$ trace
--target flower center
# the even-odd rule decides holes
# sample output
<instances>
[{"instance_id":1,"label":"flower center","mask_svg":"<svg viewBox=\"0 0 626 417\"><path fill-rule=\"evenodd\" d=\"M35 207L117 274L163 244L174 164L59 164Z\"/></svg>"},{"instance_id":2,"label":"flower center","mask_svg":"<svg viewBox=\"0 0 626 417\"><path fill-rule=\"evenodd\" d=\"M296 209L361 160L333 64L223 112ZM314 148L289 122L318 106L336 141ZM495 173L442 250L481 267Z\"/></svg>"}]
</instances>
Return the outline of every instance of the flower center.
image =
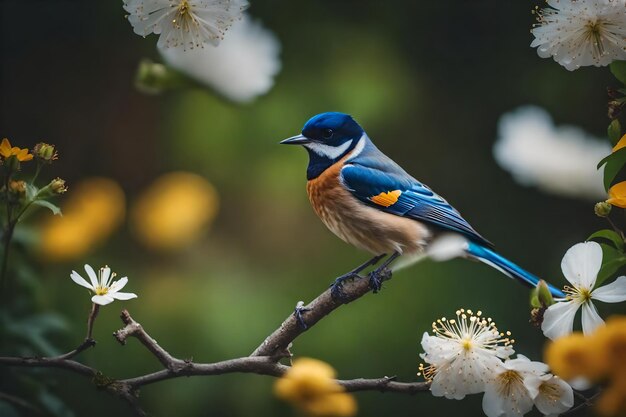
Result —
<instances>
[{"instance_id":1,"label":"flower center","mask_svg":"<svg viewBox=\"0 0 626 417\"><path fill-rule=\"evenodd\" d=\"M105 295L108 293L109 289L108 287L104 286L97 286L95 290L96 295Z\"/></svg>"},{"instance_id":2,"label":"flower center","mask_svg":"<svg viewBox=\"0 0 626 417\"><path fill-rule=\"evenodd\" d=\"M545 382L540 385L539 390L542 395L551 402L557 402L561 397L559 388L554 384L547 382Z\"/></svg>"},{"instance_id":3,"label":"flower center","mask_svg":"<svg viewBox=\"0 0 626 417\"><path fill-rule=\"evenodd\" d=\"M187 31L190 29L189 24L192 23L197 23L193 15L191 10L191 6L188 0L182 0L177 9L175 17L172 21L173 26L177 29L182 29Z\"/></svg>"},{"instance_id":4,"label":"flower center","mask_svg":"<svg viewBox=\"0 0 626 417\"><path fill-rule=\"evenodd\" d=\"M591 300L591 292L592 292L589 288L583 287L577 287L565 286L564 291L568 300L576 300L583 304Z\"/></svg>"},{"instance_id":5,"label":"flower center","mask_svg":"<svg viewBox=\"0 0 626 417\"><path fill-rule=\"evenodd\" d=\"M473 343L471 339L467 338L466 338L461 341L461 345L465 351L468 351L472 349Z\"/></svg>"},{"instance_id":6,"label":"flower center","mask_svg":"<svg viewBox=\"0 0 626 417\"><path fill-rule=\"evenodd\" d=\"M589 22L585 25L587 38L592 43L594 52L599 58L605 54L605 49L603 43L603 38L602 34L603 30L603 24L602 20L596 20L598 21Z\"/></svg>"},{"instance_id":7,"label":"flower center","mask_svg":"<svg viewBox=\"0 0 626 417\"><path fill-rule=\"evenodd\" d=\"M523 382L523 379L519 372L512 370L507 370L498 376L497 378L499 385L499 391L502 396L509 397L512 395Z\"/></svg>"},{"instance_id":8,"label":"flower center","mask_svg":"<svg viewBox=\"0 0 626 417\"><path fill-rule=\"evenodd\" d=\"M179 6L178 9L178 14L182 17L189 12L189 8L190 8L188 1L189 0L183 0Z\"/></svg>"},{"instance_id":9,"label":"flower center","mask_svg":"<svg viewBox=\"0 0 626 417\"><path fill-rule=\"evenodd\" d=\"M468 352L474 349L481 349L494 350L512 345L515 341L509 338L511 332L500 333L491 318L483 318L480 311L475 313L468 309L459 309L456 313L456 319L451 319L441 318L432 324L432 328L435 335L441 338L457 342L463 351Z\"/></svg>"}]
</instances>

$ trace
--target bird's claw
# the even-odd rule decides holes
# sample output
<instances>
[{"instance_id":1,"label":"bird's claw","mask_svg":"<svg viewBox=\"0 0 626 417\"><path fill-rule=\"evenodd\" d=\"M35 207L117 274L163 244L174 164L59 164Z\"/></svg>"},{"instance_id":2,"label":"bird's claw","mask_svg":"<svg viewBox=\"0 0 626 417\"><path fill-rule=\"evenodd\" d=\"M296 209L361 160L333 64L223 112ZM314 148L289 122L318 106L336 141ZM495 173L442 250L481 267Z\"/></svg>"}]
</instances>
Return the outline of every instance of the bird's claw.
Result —
<instances>
[{"instance_id":1,"label":"bird's claw","mask_svg":"<svg viewBox=\"0 0 626 417\"><path fill-rule=\"evenodd\" d=\"M304 303L303 301L299 301L296 306L293 313L296 320L299 326L305 331L308 327L303 317L303 313L310 311L310 309L305 307L304 308Z\"/></svg>"},{"instance_id":2,"label":"bird's claw","mask_svg":"<svg viewBox=\"0 0 626 417\"><path fill-rule=\"evenodd\" d=\"M391 279L392 275L392 271L389 268L385 267L383 268L377 269L369 273L369 285L375 295L377 293L382 289L382 283L387 280Z\"/></svg>"},{"instance_id":3,"label":"bird's claw","mask_svg":"<svg viewBox=\"0 0 626 417\"><path fill-rule=\"evenodd\" d=\"M331 291L331 296L333 300L338 301L344 303L348 301L348 297L343 290L343 286L345 281L357 279L361 279L361 276L354 272L350 272L339 277L335 279L335 281L330 285Z\"/></svg>"}]
</instances>

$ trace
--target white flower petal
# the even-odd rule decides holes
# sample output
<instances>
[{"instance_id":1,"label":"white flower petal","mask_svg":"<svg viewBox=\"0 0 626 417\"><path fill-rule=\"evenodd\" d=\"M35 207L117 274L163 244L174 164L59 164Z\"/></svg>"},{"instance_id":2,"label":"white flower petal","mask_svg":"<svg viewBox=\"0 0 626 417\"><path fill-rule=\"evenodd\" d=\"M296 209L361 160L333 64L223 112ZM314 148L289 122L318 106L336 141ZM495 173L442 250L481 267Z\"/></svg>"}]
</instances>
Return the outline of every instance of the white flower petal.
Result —
<instances>
[{"instance_id":1,"label":"white flower petal","mask_svg":"<svg viewBox=\"0 0 626 417\"><path fill-rule=\"evenodd\" d=\"M137 295L133 293L116 292L114 293L109 293L108 295L113 298L115 299L122 300L127 300L135 298L137 298Z\"/></svg>"},{"instance_id":2,"label":"white flower petal","mask_svg":"<svg viewBox=\"0 0 626 417\"><path fill-rule=\"evenodd\" d=\"M558 415L570 409L574 403L573 391L571 386L561 379L553 375L549 374L542 377L532 376L525 379L525 383L538 410L545 415Z\"/></svg>"},{"instance_id":3,"label":"white flower petal","mask_svg":"<svg viewBox=\"0 0 626 417\"><path fill-rule=\"evenodd\" d=\"M128 277L122 277L117 281L113 282L109 288L109 293L114 293L120 291L126 285L128 281Z\"/></svg>"},{"instance_id":4,"label":"white flower petal","mask_svg":"<svg viewBox=\"0 0 626 417\"><path fill-rule=\"evenodd\" d=\"M488 417L521 417L532 409L533 402L527 389L522 381L509 378L499 379L500 374L495 376L493 380L486 385L485 394L483 398L483 410ZM505 370L502 372L513 372L515 371ZM505 382L509 384L504 386Z\"/></svg>"},{"instance_id":5,"label":"white flower petal","mask_svg":"<svg viewBox=\"0 0 626 417\"><path fill-rule=\"evenodd\" d=\"M571 333L573 329L573 322L577 311L580 305L577 301L568 301L566 302L558 302L548 307L544 314L544 316L541 328L545 336L553 340Z\"/></svg>"},{"instance_id":6,"label":"white flower petal","mask_svg":"<svg viewBox=\"0 0 626 417\"><path fill-rule=\"evenodd\" d=\"M100 283L101 287L108 287L109 285L108 281L110 276L111 276L111 269L107 266L106 266L101 269L101 276Z\"/></svg>"},{"instance_id":7,"label":"white flower petal","mask_svg":"<svg viewBox=\"0 0 626 417\"><path fill-rule=\"evenodd\" d=\"M161 34L158 41L159 47L178 47L188 50L206 47L205 44L218 45L227 30L247 6L247 2L240 0L187 0L187 2L162 0L124 0L124 9L129 13L128 20L137 34L145 36L151 33ZM185 9L181 10L184 4Z\"/></svg>"},{"instance_id":8,"label":"white flower petal","mask_svg":"<svg viewBox=\"0 0 626 417\"><path fill-rule=\"evenodd\" d=\"M626 301L626 276L619 277L613 282L596 289L592 292L591 297L593 299L609 303L614 303Z\"/></svg>"},{"instance_id":9,"label":"white flower petal","mask_svg":"<svg viewBox=\"0 0 626 417\"><path fill-rule=\"evenodd\" d=\"M275 35L256 21L244 15L242 19L235 22L218 48L209 46L185 51L180 48L159 48L160 53L168 65L184 73L235 102L248 102L270 90L274 83L274 78L281 68L281 62L279 58L280 44Z\"/></svg>"},{"instance_id":10,"label":"white flower petal","mask_svg":"<svg viewBox=\"0 0 626 417\"><path fill-rule=\"evenodd\" d=\"M596 279L602 265L602 261L603 255L601 246L597 242L590 241L577 244L568 249L561 262L562 271L566 279L574 286L584 288L591 290L595 284Z\"/></svg>"},{"instance_id":11,"label":"white flower petal","mask_svg":"<svg viewBox=\"0 0 626 417\"><path fill-rule=\"evenodd\" d=\"M93 303L98 304L103 306L112 303L115 299L108 295L94 295L91 299Z\"/></svg>"},{"instance_id":12,"label":"white flower petal","mask_svg":"<svg viewBox=\"0 0 626 417\"><path fill-rule=\"evenodd\" d=\"M599 316L597 311L595 307L591 301L583 303L582 310L582 327L584 335L590 335L598 327L604 324L603 319Z\"/></svg>"},{"instance_id":13,"label":"white flower petal","mask_svg":"<svg viewBox=\"0 0 626 417\"><path fill-rule=\"evenodd\" d=\"M546 373L549 369L548 365L542 362L536 361L532 361L522 354L518 354L516 359L509 359L505 361L503 365L506 369L515 370L519 372L525 376L528 375L542 375Z\"/></svg>"},{"instance_id":14,"label":"white flower petal","mask_svg":"<svg viewBox=\"0 0 626 417\"><path fill-rule=\"evenodd\" d=\"M95 290L86 280L75 271L72 271L72 272L70 276L73 281L77 284L86 288L93 291Z\"/></svg>"},{"instance_id":15,"label":"white flower petal","mask_svg":"<svg viewBox=\"0 0 626 417\"><path fill-rule=\"evenodd\" d=\"M556 0L548 2L549 7L538 10L536 14L538 22L531 31L535 38L532 43L531 47L538 47L537 51L540 57L552 57L557 62L569 70L574 70L582 66L605 66L616 60L626 60L626 15L624 11L625 5L623 0Z\"/></svg>"},{"instance_id":16,"label":"white flower petal","mask_svg":"<svg viewBox=\"0 0 626 417\"><path fill-rule=\"evenodd\" d=\"M584 391L590 389L593 385L593 383L588 379L584 377L577 377L567 381L570 386L574 389L580 391Z\"/></svg>"},{"instance_id":17,"label":"white flower petal","mask_svg":"<svg viewBox=\"0 0 626 417\"><path fill-rule=\"evenodd\" d=\"M88 275L90 279L92 286L94 289L99 286L98 278L96 273L93 268L89 265L85 263L84 268Z\"/></svg>"},{"instance_id":18,"label":"white flower petal","mask_svg":"<svg viewBox=\"0 0 626 417\"><path fill-rule=\"evenodd\" d=\"M493 155L499 166L510 173L515 181L524 186L534 186L547 193L570 197L574 197L596 202L607 197L603 184L603 171L596 169L597 162L611 153L611 147L607 142L591 135L579 128L570 126L555 126L550 114L542 108L534 106L523 106L503 115L498 122L498 137L493 147Z\"/></svg>"}]
</instances>

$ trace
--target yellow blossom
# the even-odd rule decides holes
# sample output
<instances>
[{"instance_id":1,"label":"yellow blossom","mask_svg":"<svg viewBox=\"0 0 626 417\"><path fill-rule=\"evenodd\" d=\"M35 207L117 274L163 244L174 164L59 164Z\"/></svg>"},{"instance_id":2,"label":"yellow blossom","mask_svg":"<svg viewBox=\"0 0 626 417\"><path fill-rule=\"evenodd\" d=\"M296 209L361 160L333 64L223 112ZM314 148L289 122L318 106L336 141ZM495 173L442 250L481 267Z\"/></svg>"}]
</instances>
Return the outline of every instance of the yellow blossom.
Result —
<instances>
[{"instance_id":1,"label":"yellow blossom","mask_svg":"<svg viewBox=\"0 0 626 417\"><path fill-rule=\"evenodd\" d=\"M275 394L280 398L291 403L303 413L308 416L315 417L349 417L356 414L357 408L356 402L350 394L346 393L344 388L335 381L336 374L333 368L325 362L309 358L301 358L294 361L293 365L276 383L274 387Z\"/></svg>"},{"instance_id":2,"label":"yellow blossom","mask_svg":"<svg viewBox=\"0 0 626 417\"><path fill-rule=\"evenodd\" d=\"M218 196L212 185L205 179L198 175L186 172L173 172L161 176L140 195L131 210L131 224L132 230L140 241L150 248L160 250L174 250L188 245L198 240L207 229L217 213L218 207Z\"/></svg>"},{"instance_id":3,"label":"yellow blossom","mask_svg":"<svg viewBox=\"0 0 626 417\"><path fill-rule=\"evenodd\" d=\"M579 332L556 340L548 346L545 356L548 364L554 373L565 379L583 377L595 382L606 381L607 385L597 403L596 409L599 414L606 416L626 415L626 316L610 317L604 326L599 327L594 333L585 337Z\"/></svg>"},{"instance_id":4,"label":"yellow blossom","mask_svg":"<svg viewBox=\"0 0 626 417\"><path fill-rule=\"evenodd\" d=\"M77 183L62 206L63 216L46 217L46 221L42 226L40 250L43 256L52 260L63 261L79 258L107 239L121 224L125 215L125 199L123 191L115 182L105 178L90 178Z\"/></svg>"},{"instance_id":5,"label":"yellow blossom","mask_svg":"<svg viewBox=\"0 0 626 417\"><path fill-rule=\"evenodd\" d=\"M623 181L612 186L609 190L609 199L606 200L606 202L615 206L623 208L626 208L626 181Z\"/></svg>"},{"instance_id":6,"label":"yellow blossom","mask_svg":"<svg viewBox=\"0 0 626 417\"><path fill-rule=\"evenodd\" d=\"M16 157L18 161L22 162L29 161L33 159L33 155L29 153L27 148L12 147L10 141L5 137L0 144L0 156L6 159L12 156Z\"/></svg>"}]
</instances>

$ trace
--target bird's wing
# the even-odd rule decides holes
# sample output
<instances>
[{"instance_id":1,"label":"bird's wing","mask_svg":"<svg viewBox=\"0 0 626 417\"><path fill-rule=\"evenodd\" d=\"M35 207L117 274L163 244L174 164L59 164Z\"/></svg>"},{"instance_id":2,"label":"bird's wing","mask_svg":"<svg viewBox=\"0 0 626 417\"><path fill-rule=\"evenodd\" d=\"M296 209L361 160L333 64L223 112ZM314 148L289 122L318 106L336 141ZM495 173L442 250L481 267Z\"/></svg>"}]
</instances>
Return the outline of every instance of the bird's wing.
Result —
<instances>
[{"instance_id":1,"label":"bird's wing","mask_svg":"<svg viewBox=\"0 0 626 417\"><path fill-rule=\"evenodd\" d=\"M464 234L471 239L491 246L493 245L475 231L465 219L444 199L435 193L428 187L412 177L394 164L384 171L376 167L370 167L355 163L348 163L341 169L341 180L345 187L358 199L364 203L385 212L426 222L448 230Z\"/></svg>"}]
</instances>

